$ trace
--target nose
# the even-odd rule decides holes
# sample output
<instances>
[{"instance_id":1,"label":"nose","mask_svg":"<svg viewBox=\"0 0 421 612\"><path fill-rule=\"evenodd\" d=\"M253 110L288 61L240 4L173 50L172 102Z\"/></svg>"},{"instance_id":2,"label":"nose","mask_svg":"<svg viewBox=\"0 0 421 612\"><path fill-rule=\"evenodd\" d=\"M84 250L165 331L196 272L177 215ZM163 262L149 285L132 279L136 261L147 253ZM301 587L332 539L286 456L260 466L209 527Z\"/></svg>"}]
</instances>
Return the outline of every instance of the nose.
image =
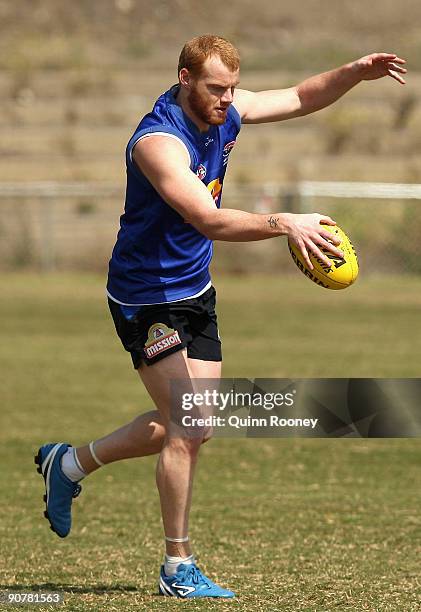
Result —
<instances>
[{"instance_id":1,"label":"nose","mask_svg":"<svg viewBox=\"0 0 421 612\"><path fill-rule=\"evenodd\" d=\"M227 88L224 92L223 96L221 98L221 102L229 104L233 102L233 93L231 88Z\"/></svg>"}]
</instances>

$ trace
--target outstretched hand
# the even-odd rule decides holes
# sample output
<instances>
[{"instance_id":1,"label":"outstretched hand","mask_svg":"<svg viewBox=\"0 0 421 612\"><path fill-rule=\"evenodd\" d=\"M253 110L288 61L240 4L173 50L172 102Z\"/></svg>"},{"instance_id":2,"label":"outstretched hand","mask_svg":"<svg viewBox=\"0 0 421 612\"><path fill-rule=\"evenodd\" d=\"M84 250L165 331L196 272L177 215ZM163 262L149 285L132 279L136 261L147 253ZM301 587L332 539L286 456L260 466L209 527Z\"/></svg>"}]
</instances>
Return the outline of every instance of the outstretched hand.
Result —
<instances>
[{"instance_id":1,"label":"outstretched hand","mask_svg":"<svg viewBox=\"0 0 421 612\"><path fill-rule=\"evenodd\" d=\"M389 76L393 78L401 84L405 85L405 80L401 75L406 73L407 69L403 66L406 62L406 60L398 57L396 54L382 53L375 53L363 57L353 63L353 68L359 75L362 80L373 80L381 78L385 76Z\"/></svg>"}]
</instances>

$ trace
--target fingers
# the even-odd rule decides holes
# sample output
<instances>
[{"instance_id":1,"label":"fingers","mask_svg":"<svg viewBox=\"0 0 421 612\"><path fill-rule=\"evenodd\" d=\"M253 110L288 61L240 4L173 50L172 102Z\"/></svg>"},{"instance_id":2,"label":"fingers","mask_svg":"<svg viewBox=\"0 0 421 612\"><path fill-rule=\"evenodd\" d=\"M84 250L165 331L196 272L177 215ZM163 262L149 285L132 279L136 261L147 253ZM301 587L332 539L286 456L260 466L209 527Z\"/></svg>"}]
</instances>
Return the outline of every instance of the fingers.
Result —
<instances>
[{"instance_id":1,"label":"fingers","mask_svg":"<svg viewBox=\"0 0 421 612\"><path fill-rule=\"evenodd\" d=\"M332 263L328 255L330 253L336 257L343 258L344 256L343 252L330 241L334 239L337 244L342 242L336 237L329 233L329 239L324 239L322 235L316 234L311 237L304 238L298 245L305 261L310 270L313 270L313 265L310 258L310 254L313 255L323 262L326 266L330 267Z\"/></svg>"},{"instance_id":2,"label":"fingers","mask_svg":"<svg viewBox=\"0 0 421 612\"><path fill-rule=\"evenodd\" d=\"M392 60L397 62L398 63L406 63L406 60L398 57L396 54L384 53L376 53L371 56L371 57L376 60Z\"/></svg>"},{"instance_id":3,"label":"fingers","mask_svg":"<svg viewBox=\"0 0 421 612\"><path fill-rule=\"evenodd\" d=\"M322 236L317 234L313 237L312 242L325 253L328 255L330 253L336 257L343 258L343 253L336 245L341 245L341 240L331 234L329 238L327 239Z\"/></svg>"},{"instance_id":4,"label":"fingers","mask_svg":"<svg viewBox=\"0 0 421 612\"><path fill-rule=\"evenodd\" d=\"M406 62L406 60L402 58L400 58L396 56L393 58L393 62L397 63L398 64L405 64Z\"/></svg>"},{"instance_id":5,"label":"fingers","mask_svg":"<svg viewBox=\"0 0 421 612\"><path fill-rule=\"evenodd\" d=\"M398 64L398 62L394 61L392 62L388 62L388 66L391 67L398 72L403 73L407 73L407 69Z\"/></svg>"},{"instance_id":6,"label":"fingers","mask_svg":"<svg viewBox=\"0 0 421 612\"><path fill-rule=\"evenodd\" d=\"M388 75L390 76L398 82L403 85L407 84L406 83L405 79L398 74L398 73L394 71L389 69L388 71Z\"/></svg>"},{"instance_id":7,"label":"fingers","mask_svg":"<svg viewBox=\"0 0 421 612\"><path fill-rule=\"evenodd\" d=\"M388 75L395 79L395 80L401 84L405 84L406 82L404 78L400 75L407 73L407 69L402 67L402 66L397 63L395 59L393 62L388 62L387 67L387 71Z\"/></svg>"},{"instance_id":8,"label":"fingers","mask_svg":"<svg viewBox=\"0 0 421 612\"><path fill-rule=\"evenodd\" d=\"M333 264L332 263L328 256L329 252L338 257L343 258L343 253L330 242L324 240L319 236L317 235L312 238L308 237L303 239L299 246L304 259L311 270L314 268L309 255L312 255L329 267Z\"/></svg>"},{"instance_id":9,"label":"fingers","mask_svg":"<svg viewBox=\"0 0 421 612\"><path fill-rule=\"evenodd\" d=\"M298 244L300 251L307 266L310 270L311 270L315 269L310 259L308 251L304 242L305 241L303 241Z\"/></svg>"},{"instance_id":10,"label":"fingers","mask_svg":"<svg viewBox=\"0 0 421 612\"><path fill-rule=\"evenodd\" d=\"M317 229L317 235L323 238L328 244L327 249L328 247L330 251L330 246L333 242L334 245L341 245L341 239L337 236L331 232L323 229ZM336 222L328 216L320 216L320 225L336 226ZM341 257L344 256L337 249L331 251Z\"/></svg>"},{"instance_id":11,"label":"fingers","mask_svg":"<svg viewBox=\"0 0 421 612\"><path fill-rule=\"evenodd\" d=\"M312 271L313 265L309 257L308 251L318 259L322 261L326 266L331 267L332 263L326 254L320 249L318 247L311 239L307 239L305 243L307 255L306 263L308 261L310 265L309 266Z\"/></svg>"},{"instance_id":12,"label":"fingers","mask_svg":"<svg viewBox=\"0 0 421 612\"><path fill-rule=\"evenodd\" d=\"M339 246L342 242L340 238L331 234L328 237L323 234L315 234L317 235L313 238L313 242L320 245L324 249L332 253L338 257L343 257L343 252L339 249L337 249L335 245Z\"/></svg>"},{"instance_id":13,"label":"fingers","mask_svg":"<svg viewBox=\"0 0 421 612\"><path fill-rule=\"evenodd\" d=\"M401 84L406 84L405 79L400 74L407 74L407 69L402 65L406 63L406 60L397 56L398 55L392 54L381 53L376 55L376 59L380 60L385 62L388 75L395 79L395 80Z\"/></svg>"},{"instance_id":14,"label":"fingers","mask_svg":"<svg viewBox=\"0 0 421 612\"><path fill-rule=\"evenodd\" d=\"M322 224L334 226L336 223L331 217L324 215L319 215L319 223Z\"/></svg>"},{"instance_id":15,"label":"fingers","mask_svg":"<svg viewBox=\"0 0 421 612\"><path fill-rule=\"evenodd\" d=\"M335 244L340 244L341 240L338 236L326 230L322 229L318 231L318 235L324 239L326 241L332 242Z\"/></svg>"},{"instance_id":16,"label":"fingers","mask_svg":"<svg viewBox=\"0 0 421 612\"><path fill-rule=\"evenodd\" d=\"M344 254L338 247L341 243L341 239L336 235L327 229L323 229L323 225L335 226L336 222L329 216L317 214L301 215L309 224L307 227L303 226L295 237L294 241L298 247L306 264L311 271L314 267L310 258L312 256L316 257L319 261L328 267L332 265L329 255L343 258Z\"/></svg>"}]
</instances>

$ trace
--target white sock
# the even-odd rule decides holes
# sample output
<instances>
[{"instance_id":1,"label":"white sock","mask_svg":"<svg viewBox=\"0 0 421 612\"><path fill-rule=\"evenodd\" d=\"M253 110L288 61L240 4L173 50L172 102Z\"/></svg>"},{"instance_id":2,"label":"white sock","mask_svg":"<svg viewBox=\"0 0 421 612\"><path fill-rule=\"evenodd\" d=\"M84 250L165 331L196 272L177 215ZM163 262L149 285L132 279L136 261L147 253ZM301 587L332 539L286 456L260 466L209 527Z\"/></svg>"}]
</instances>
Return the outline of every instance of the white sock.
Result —
<instances>
[{"instance_id":1,"label":"white sock","mask_svg":"<svg viewBox=\"0 0 421 612\"><path fill-rule=\"evenodd\" d=\"M63 455L61 459L61 467L63 472L68 478L74 482L77 482L84 478L86 474L83 470L77 458L75 449L72 447L68 447L67 451Z\"/></svg>"},{"instance_id":2,"label":"white sock","mask_svg":"<svg viewBox=\"0 0 421 612\"><path fill-rule=\"evenodd\" d=\"M181 563L186 564L191 564L195 563L195 560L193 554L185 558L181 557L170 556L166 554L164 564L164 571L167 576L174 576L177 572L177 568Z\"/></svg>"}]
</instances>

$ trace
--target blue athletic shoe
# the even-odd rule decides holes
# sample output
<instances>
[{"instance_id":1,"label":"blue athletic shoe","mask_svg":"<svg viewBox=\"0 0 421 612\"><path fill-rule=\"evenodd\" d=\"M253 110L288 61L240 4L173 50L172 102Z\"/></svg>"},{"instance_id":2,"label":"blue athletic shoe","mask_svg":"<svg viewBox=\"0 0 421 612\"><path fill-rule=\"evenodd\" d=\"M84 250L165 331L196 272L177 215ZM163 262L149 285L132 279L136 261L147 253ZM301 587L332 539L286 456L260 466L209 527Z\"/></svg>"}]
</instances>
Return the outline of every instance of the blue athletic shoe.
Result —
<instances>
[{"instance_id":1,"label":"blue athletic shoe","mask_svg":"<svg viewBox=\"0 0 421 612\"><path fill-rule=\"evenodd\" d=\"M80 494L82 488L79 484L72 481L64 474L61 468L61 458L70 445L63 443L55 443L42 446L33 460L38 465L37 472L43 475L45 483L46 493L43 498L46 503L46 509L43 514L49 521L51 529L59 536L63 538L69 534L71 527L71 508L72 500Z\"/></svg>"},{"instance_id":2,"label":"blue athletic shoe","mask_svg":"<svg viewBox=\"0 0 421 612\"><path fill-rule=\"evenodd\" d=\"M159 594L166 596L170 596L182 598L205 597L211 597L230 598L235 597L234 593L226 589L221 588L205 576L202 573L195 564L180 564L177 568L177 573L173 576L167 576L164 571L164 566L161 567L159 586Z\"/></svg>"}]
</instances>

